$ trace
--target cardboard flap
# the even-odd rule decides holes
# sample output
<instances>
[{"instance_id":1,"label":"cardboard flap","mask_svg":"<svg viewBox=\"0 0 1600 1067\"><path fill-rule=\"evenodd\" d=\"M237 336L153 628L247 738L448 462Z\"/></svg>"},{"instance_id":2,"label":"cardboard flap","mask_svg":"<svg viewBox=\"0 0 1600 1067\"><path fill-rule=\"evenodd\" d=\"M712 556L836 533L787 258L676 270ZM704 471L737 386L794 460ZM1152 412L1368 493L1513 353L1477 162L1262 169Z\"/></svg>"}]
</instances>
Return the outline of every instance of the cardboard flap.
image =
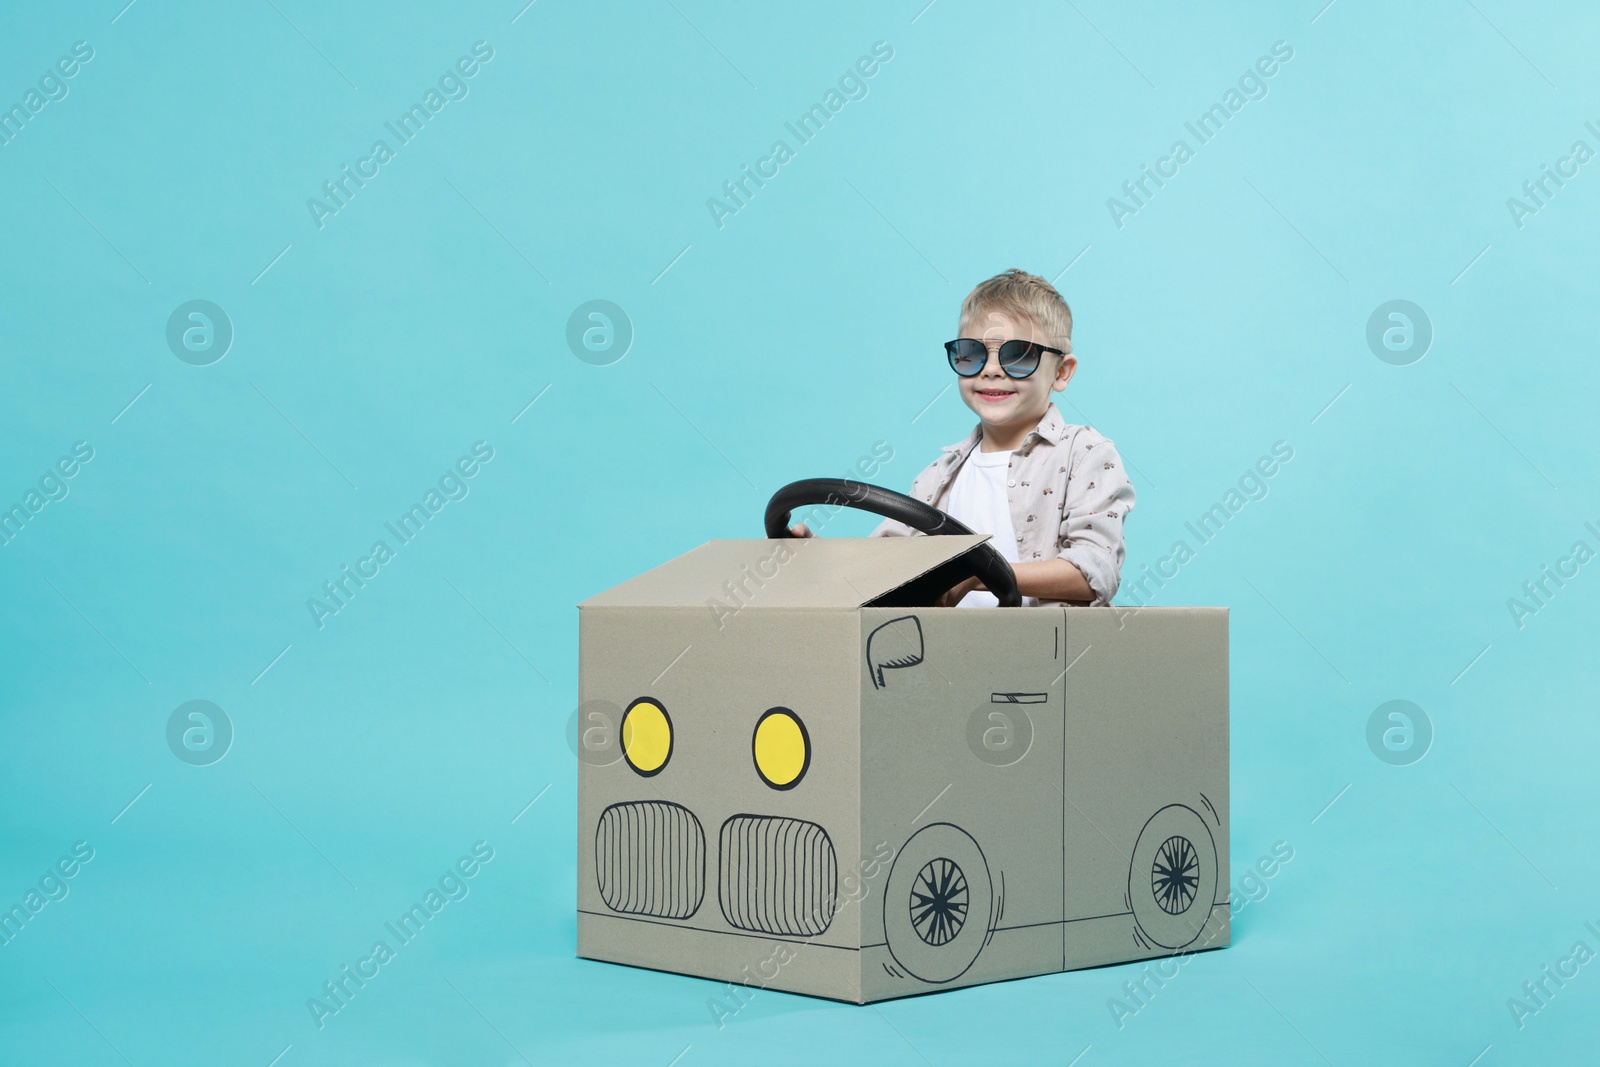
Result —
<instances>
[{"instance_id":1,"label":"cardboard flap","mask_svg":"<svg viewBox=\"0 0 1600 1067\"><path fill-rule=\"evenodd\" d=\"M579 607L617 607L706 606L709 600L731 608L747 602L753 608L855 608L881 597L988 540L990 535L967 535L845 538L714 540L582 602Z\"/></svg>"}]
</instances>

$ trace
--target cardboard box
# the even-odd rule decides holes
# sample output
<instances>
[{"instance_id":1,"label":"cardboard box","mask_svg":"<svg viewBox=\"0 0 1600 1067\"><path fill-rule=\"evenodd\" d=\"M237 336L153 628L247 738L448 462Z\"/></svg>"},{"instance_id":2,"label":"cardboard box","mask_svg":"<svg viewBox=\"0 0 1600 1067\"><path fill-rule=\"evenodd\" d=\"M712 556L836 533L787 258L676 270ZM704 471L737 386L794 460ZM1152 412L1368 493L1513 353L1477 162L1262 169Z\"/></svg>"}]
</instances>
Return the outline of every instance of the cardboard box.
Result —
<instances>
[{"instance_id":1,"label":"cardboard box","mask_svg":"<svg viewBox=\"0 0 1600 1067\"><path fill-rule=\"evenodd\" d=\"M1229 944L1227 610L1222 608L927 608L930 592L985 535L713 541L581 603L577 922L578 956L859 1003Z\"/></svg>"}]
</instances>

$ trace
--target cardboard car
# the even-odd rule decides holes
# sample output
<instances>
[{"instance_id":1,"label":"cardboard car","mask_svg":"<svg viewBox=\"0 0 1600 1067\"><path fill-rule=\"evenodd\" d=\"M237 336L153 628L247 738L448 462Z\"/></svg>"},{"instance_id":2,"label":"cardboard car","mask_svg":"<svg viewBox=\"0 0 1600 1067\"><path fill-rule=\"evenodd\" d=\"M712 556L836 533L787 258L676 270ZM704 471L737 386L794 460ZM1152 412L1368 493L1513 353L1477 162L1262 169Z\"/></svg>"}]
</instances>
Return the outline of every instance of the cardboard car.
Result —
<instances>
[{"instance_id":1,"label":"cardboard car","mask_svg":"<svg viewBox=\"0 0 1600 1067\"><path fill-rule=\"evenodd\" d=\"M989 542L938 510L899 494L847 480L816 479L785 486L767 508L767 539L714 540L581 603L576 951L582 957L857 1003L1228 945L1228 609L1019 606L1010 567ZM803 504L851 505L899 519L932 536L790 539L789 513ZM1003 606L979 610L934 606L940 594L977 573Z\"/></svg>"}]
</instances>

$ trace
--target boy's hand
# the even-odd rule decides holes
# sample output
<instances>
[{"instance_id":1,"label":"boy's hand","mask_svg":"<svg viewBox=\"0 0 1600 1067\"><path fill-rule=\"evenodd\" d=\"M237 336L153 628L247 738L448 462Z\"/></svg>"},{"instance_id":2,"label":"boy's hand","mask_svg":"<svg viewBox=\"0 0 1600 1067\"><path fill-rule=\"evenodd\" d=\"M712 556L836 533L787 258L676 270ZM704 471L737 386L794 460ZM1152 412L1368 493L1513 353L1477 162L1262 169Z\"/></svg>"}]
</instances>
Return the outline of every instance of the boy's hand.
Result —
<instances>
[{"instance_id":1,"label":"boy's hand","mask_svg":"<svg viewBox=\"0 0 1600 1067\"><path fill-rule=\"evenodd\" d=\"M938 607L956 607L967 593L976 590L982 590L986 588L976 576L966 579L952 588L940 597L936 605Z\"/></svg>"},{"instance_id":2,"label":"boy's hand","mask_svg":"<svg viewBox=\"0 0 1600 1067\"><path fill-rule=\"evenodd\" d=\"M816 536L812 533L805 524L801 523L792 526L789 528L792 536L800 538L807 538Z\"/></svg>"}]
</instances>

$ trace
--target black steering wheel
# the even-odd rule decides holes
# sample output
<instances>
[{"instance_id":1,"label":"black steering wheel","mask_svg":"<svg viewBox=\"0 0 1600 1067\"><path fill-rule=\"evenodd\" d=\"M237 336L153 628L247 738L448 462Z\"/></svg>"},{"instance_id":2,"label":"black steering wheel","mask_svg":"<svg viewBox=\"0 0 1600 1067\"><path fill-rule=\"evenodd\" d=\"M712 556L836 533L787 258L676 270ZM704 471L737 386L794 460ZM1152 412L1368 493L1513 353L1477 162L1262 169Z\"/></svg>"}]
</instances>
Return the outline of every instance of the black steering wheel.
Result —
<instances>
[{"instance_id":1,"label":"black steering wheel","mask_svg":"<svg viewBox=\"0 0 1600 1067\"><path fill-rule=\"evenodd\" d=\"M795 481L779 489L771 498L765 512L765 527L767 538L793 538L788 525L793 509L807 505L822 504L849 506L900 522L929 535L970 535L975 532L945 512L906 495L869 484L838 478L820 478ZM903 587L892 603L881 599L873 603L888 606L928 606L917 601L933 601L967 577L977 576L1003 607L1021 606L1021 600L1012 566L988 540Z\"/></svg>"}]
</instances>

